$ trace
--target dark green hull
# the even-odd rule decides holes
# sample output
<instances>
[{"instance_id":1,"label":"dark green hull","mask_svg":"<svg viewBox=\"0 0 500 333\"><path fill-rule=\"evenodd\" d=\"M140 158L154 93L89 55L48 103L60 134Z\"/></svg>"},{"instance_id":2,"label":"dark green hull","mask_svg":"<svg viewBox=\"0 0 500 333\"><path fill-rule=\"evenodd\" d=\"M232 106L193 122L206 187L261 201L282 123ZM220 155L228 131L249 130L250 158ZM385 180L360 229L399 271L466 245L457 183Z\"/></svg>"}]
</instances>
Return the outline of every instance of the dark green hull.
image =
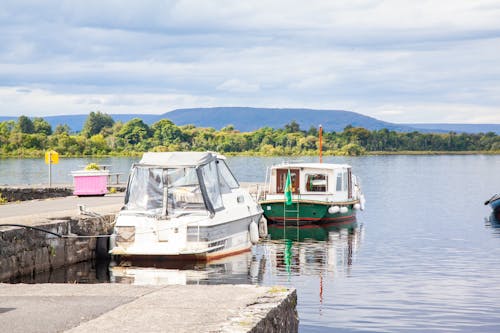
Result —
<instances>
[{"instance_id":1,"label":"dark green hull","mask_svg":"<svg viewBox=\"0 0 500 333\"><path fill-rule=\"evenodd\" d=\"M332 203L327 203L308 201L294 202L290 205L285 205L283 201L264 201L260 203L264 213L264 215L270 224L275 223L288 225L292 225L296 224L301 225L312 224L335 223L343 222L346 223L355 221L355 212L353 208L354 202L341 205L347 208L347 212L341 214L340 212L332 214L328 212L328 208L332 206Z\"/></svg>"}]
</instances>

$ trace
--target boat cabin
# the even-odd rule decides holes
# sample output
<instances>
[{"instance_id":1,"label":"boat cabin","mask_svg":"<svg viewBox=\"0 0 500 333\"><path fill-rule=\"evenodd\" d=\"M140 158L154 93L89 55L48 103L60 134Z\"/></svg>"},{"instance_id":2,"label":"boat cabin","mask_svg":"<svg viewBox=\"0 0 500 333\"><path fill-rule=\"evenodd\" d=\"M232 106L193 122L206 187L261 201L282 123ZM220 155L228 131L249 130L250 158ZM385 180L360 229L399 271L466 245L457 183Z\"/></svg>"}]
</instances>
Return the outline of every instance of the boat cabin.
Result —
<instances>
[{"instance_id":1,"label":"boat cabin","mask_svg":"<svg viewBox=\"0 0 500 333\"><path fill-rule=\"evenodd\" d=\"M352 173L351 166L346 164L308 163L296 163L292 164L283 164L271 167L269 181L266 181L267 191L266 200L278 199L282 199L284 194L288 172L290 172L291 186L292 195L300 196L303 200L309 198L317 200L331 201L333 195L335 201L340 200L348 200L353 198L353 188L358 182L356 178Z\"/></svg>"},{"instance_id":2,"label":"boat cabin","mask_svg":"<svg viewBox=\"0 0 500 333\"><path fill-rule=\"evenodd\" d=\"M231 190L239 188L239 184L233 175L222 157L209 153L194 152L190 153L145 153L141 161L133 165L129 179L125 199L124 211L141 212L148 215L163 216L176 216L180 214L199 212L214 214L218 211L224 209L223 194L231 192Z\"/></svg>"}]
</instances>

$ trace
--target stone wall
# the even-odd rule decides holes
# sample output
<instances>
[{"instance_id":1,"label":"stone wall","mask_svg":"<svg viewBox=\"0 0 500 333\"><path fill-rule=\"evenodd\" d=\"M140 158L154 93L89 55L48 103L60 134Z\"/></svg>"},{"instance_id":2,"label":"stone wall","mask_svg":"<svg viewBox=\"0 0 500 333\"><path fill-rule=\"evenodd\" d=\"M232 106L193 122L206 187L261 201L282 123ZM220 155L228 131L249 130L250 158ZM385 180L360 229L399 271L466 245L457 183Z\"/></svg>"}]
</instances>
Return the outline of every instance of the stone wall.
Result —
<instances>
[{"instance_id":1,"label":"stone wall","mask_svg":"<svg viewBox=\"0 0 500 333\"><path fill-rule=\"evenodd\" d=\"M0 205L2 201L11 202L32 200L53 198L60 197L72 196L74 191L72 187L53 187L49 188L41 187L0 187ZM108 185L108 191L120 192L124 192L126 189L126 187L122 185Z\"/></svg>"},{"instance_id":2,"label":"stone wall","mask_svg":"<svg viewBox=\"0 0 500 333\"><path fill-rule=\"evenodd\" d=\"M59 197L63 197L73 195L73 189L68 187L37 188L29 187L0 187L0 194L3 199L9 202L22 201L38 199L43 199Z\"/></svg>"},{"instance_id":3,"label":"stone wall","mask_svg":"<svg viewBox=\"0 0 500 333\"><path fill-rule=\"evenodd\" d=\"M289 289L282 287L272 287L263 297L259 297L257 302L250 304L239 312L235 317L230 318L227 324L222 327L220 333L265 333L269 332L278 333L291 333L298 332L299 320L298 314L296 309L297 301L297 294L295 289Z\"/></svg>"},{"instance_id":4,"label":"stone wall","mask_svg":"<svg viewBox=\"0 0 500 333\"><path fill-rule=\"evenodd\" d=\"M114 214L100 217L91 217L87 216L69 217L63 220L43 221L36 226L38 228L62 235L62 238L42 231L20 227L0 227L0 283L15 279L21 276L32 276L37 273L51 270L75 263L89 260L95 257L96 237L77 237L81 236L90 236L110 234L112 230L112 223L114 219Z\"/></svg>"}]
</instances>

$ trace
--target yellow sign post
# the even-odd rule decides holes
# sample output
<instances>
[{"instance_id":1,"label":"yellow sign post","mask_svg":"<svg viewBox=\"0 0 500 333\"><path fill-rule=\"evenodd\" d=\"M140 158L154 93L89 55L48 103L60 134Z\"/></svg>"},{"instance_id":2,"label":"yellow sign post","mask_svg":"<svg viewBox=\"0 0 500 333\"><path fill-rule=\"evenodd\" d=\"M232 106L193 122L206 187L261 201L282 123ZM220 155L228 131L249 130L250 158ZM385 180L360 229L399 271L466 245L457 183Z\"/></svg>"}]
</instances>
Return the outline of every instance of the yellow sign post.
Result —
<instances>
[{"instance_id":1,"label":"yellow sign post","mask_svg":"<svg viewBox=\"0 0 500 333\"><path fill-rule=\"evenodd\" d=\"M57 152L53 150L50 150L45 153L45 163L49 165L49 187L51 187L52 178L51 175L51 168L52 164L58 164L59 160L59 156Z\"/></svg>"}]
</instances>

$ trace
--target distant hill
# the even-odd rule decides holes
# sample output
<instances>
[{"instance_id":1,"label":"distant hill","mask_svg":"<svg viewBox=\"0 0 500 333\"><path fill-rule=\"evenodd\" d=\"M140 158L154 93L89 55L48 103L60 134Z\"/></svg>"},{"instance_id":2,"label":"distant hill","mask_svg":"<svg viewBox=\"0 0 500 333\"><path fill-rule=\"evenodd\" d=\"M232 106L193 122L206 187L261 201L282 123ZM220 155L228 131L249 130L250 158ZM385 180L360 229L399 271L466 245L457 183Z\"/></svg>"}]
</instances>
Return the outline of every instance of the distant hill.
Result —
<instances>
[{"instance_id":1,"label":"distant hill","mask_svg":"<svg viewBox=\"0 0 500 333\"><path fill-rule=\"evenodd\" d=\"M162 119L169 119L179 126L190 124L200 127L212 127L216 129L220 129L228 125L232 125L240 131L252 131L266 126L274 128L282 128L293 120L299 123L301 129L307 130L312 126L316 127L321 124L326 131L341 131L347 126L361 127L371 130L387 129L402 132L409 132L414 131L444 133L451 131L458 132L477 133L481 132L485 133L490 131L500 135L500 124L398 124L386 122L350 111L336 110L324 110L281 108L222 107L202 108L178 109L160 115L148 114L110 114L115 121L126 122L134 118L139 118L150 125ZM75 132L80 132L88 115L62 115L42 117L49 122L54 130L58 124L67 124ZM16 120L18 117L0 117L0 121L11 120Z\"/></svg>"},{"instance_id":2,"label":"distant hill","mask_svg":"<svg viewBox=\"0 0 500 333\"><path fill-rule=\"evenodd\" d=\"M163 114L162 117L172 120L175 124L180 125L192 124L198 127L211 127L219 129L230 124L240 131L252 131L266 126L274 128L282 128L293 120L300 124L301 129L307 130L312 126L316 127L321 124L326 131L342 131L346 126L351 125L355 127L363 127L372 130L376 130L386 128L390 130L403 131L410 131L414 129L404 125L394 124L382 121L350 111L334 110L290 109L266 108L234 107L216 107L214 108L203 108L181 109L176 110Z\"/></svg>"},{"instance_id":3,"label":"distant hill","mask_svg":"<svg viewBox=\"0 0 500 333\"><path fill-rule=\"evenodd\" d=\"M419 130L424 130L429 131L438 130L444 132L450 132L452 131L458 133L482 133L493 132L500 135L500 124L464 124L430 123L418 123L416 124L404 124L406 125L415 128Z\"/></svg>"}]
</instances>

